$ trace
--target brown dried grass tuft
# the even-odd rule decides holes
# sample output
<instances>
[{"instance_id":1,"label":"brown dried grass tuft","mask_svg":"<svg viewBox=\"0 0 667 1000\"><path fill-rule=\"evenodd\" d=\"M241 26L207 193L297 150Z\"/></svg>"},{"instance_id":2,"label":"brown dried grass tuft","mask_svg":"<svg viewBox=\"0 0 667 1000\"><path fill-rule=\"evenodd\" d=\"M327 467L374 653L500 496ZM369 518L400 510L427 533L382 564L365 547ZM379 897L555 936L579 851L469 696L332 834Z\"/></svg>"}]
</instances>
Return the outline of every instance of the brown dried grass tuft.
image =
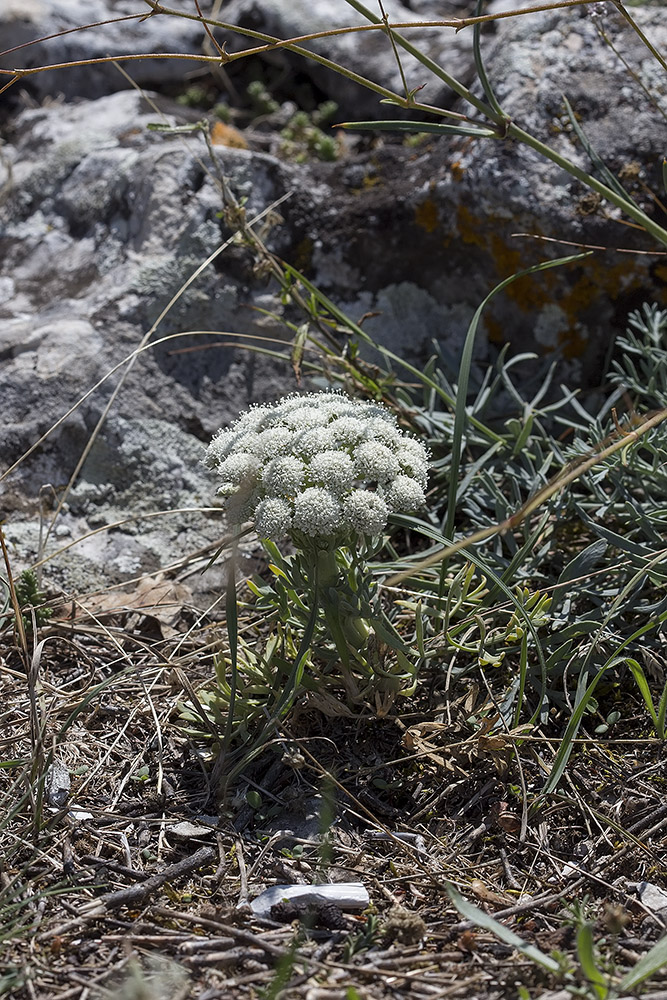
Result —
<instances>
[{"instance_id":1,"label":"brown dried grass tuft","mask_svg":"<svg viewBox=\"0 0 667 1000\"><path fill-rule=\"evenodd\" d=\"M275 745L247 768L231 802L216 804L209 781L210 745L192 743L179 729L177 703L186 696L181 679L195 692L211 680L213 654L223 641L218 623L198 620L165 584L146 579L121 594L84 597L29 641L31 682L9 626L0 637L0 694L2 702L0 846L4 950L3 990L18 999L129 996L230 998L278 995L313 1000L356 995L374 999L406 991L416 998L515 996L520 984L537 996L554 997L558 984L493 936L461 919L447 898L446 881L546 953L557 950L576 964L574 919L568 907L577 904L594 924L604 961L623 971L650 947L665 925L631 894L634 882L659 878L667 840L666 767L659 741L626 735L611 741L581 737L562 793L529 810L557 745L537 731L492 742L474 720L489 696L471 687L444 710L437 689L386 717L327 718L306 703L288 720ZM369 913L344 918L344 929L298 923L259 919L238 906L275 882L363 881L372 898ZM43 776L52 760L67 766L73 785L66 808L56 809L45 800ZM201 827L188 837L177 826L186 820Z\"/></svg>"}]
</instances>

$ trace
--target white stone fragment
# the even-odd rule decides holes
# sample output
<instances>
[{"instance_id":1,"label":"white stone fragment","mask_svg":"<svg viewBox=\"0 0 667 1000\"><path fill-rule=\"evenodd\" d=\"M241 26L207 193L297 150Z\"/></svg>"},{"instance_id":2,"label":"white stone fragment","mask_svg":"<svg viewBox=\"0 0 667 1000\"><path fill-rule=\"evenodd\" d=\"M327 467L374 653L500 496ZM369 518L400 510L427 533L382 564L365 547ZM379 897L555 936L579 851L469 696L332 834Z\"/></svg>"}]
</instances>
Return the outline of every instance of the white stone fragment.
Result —
<instances>
[{"instance_id":1,"label":"white stone fragment","mask_svg":"<svg viewBox=\"0 0 667 1000\"><path fill-rule=\"evenodd\" d=\"M276 885L267 889L249 903L250 907L256 916L266 917L270 916L271 907L285 900L294 900L307 905L332 903L344 910L363 910L368 906L370 901L368 892L362 883L337 883L333 884L305 885Z\"/></svg>"}]
</instances>

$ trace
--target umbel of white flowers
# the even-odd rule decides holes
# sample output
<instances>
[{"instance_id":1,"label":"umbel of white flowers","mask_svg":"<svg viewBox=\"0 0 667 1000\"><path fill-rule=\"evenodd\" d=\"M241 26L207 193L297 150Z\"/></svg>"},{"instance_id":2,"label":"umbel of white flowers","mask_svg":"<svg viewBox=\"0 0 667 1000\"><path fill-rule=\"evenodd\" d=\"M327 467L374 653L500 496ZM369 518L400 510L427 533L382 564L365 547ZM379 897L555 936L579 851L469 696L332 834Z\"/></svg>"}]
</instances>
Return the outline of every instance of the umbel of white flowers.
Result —
<instances>
[{"instance_id":1,"label":"umbel of white flowers","mask_svg":"<svg viewBox=\"0 0 667 1000\"><path fill-rule=\"evenodd\" d=\"M422 443L402 431L392 413L382 404L355 400L339 392L325 391L286 397L274 404L253 406L228 427L217 432L206 453L205 461L222 479L218 491L231 522L239 523L252 519L260 537L276 540L287 535L317 540L343 540L355 535L377 536L385 529L389 513L411 513L424 506L429 457Z\"/></svg>"}]
</instances>

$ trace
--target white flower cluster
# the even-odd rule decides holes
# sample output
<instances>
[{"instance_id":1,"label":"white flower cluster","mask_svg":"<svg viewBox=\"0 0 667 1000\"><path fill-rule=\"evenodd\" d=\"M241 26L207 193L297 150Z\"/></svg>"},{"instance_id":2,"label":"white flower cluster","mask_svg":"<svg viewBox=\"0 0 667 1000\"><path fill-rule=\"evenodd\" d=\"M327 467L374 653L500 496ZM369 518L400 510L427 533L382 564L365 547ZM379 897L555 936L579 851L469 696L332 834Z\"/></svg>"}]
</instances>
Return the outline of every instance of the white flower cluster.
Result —
<instances>
[{"instance_id":1,"label":"white flower cluster","mask_svg":"<svg viewBox=\"0 0 667 1000\"><path fill-rule=\"evenodd\" d=\"M385 528L390 512L412 513L424 505L429 456L423 444L401 431L393 415L384 405L354 400L339 392L324 392L289 396L272 405L258 405L241 415L229 428L218 431L207 451L205 461L223 480L219 490L231 519L237 523L253 517L258 535L275 540L293 531L317 538L360 534L377 535Z\"/></svg>"}]
</instances>

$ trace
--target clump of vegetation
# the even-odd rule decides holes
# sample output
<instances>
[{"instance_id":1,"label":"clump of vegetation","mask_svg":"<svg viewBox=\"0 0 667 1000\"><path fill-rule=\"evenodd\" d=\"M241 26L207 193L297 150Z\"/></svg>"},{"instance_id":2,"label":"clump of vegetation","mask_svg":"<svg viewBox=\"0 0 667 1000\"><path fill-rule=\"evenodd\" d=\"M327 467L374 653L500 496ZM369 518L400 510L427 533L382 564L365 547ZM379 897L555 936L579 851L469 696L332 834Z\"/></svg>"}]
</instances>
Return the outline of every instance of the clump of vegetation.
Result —
<instances>
[{"instance_id":1,"label":"clump of vegetation","mask_svg":"<svg viewBox=\"0 0 667 1000\"><path fill-rule=\"evenodd\" d=\"M666 615L664 553L654 545L665 529L667 436L664 423L650 416L667 384L667 354L660 345L667 328L667 314L652 306L632 315L622 357L610 379L618 387L594 416L568 390L556 401L545 403L546 383L527 401L517 387L517 358L487 370L466 409L470 421L465 440L456 444L457 413L441 406L455 392L435 357L423 376L424 398L385 395L409 420L433 455L427 509L424 505L425 453L417 439L361 441L353 407L379 408L326 393L320 398L351 409L345 421L358 437L344 440L311 395L252 410L214 440L207 459L223 481L220 490L233 522L252 519L269 555L271 579L248 582L254 604L242 610L273 629L271 639L244 640L230 660L219 662L217 684L203 699L229 733L252 742L252 726L272 725L308 690L322 705L335 694L351 709L378 694L414 692L418 675L459 681L482 672L498 694L498 730L547 723L554 710L578 709L549 784L556 786L583 717L593 717L598 732L605 732L621 718L615 696L626 673L635 680L658 736L664 736L667 685L653 701L644 656L660 657ZM372 503L363 507L374 526L351 541L348 504L367 493ZM396 490L386 478L385 462L399 481L416 475L409 503L385 502ZM634 393L632 419L619 431L615 402L630 389ZM290 533L297 554L284 557L274 541ZM394 576L402 581L391 602L386 587ZM400 535L409 538L413 555L399 553ZM380 417L379 431L396 435L395 426ZM596 691L612 704L602 714ZM363 476L373 483L371 491L359 488ZM561 441L563 424L569 429L569 443ZM451 511L452 482L458 484ZM329 502L322 513L321 493Z\"/></svg>"},{"instance_id":2,"label":"clump of vegetation","mask_svg":"<svg viewBox=\"0 0 667 1000\"><path fill-rule=\"evenodd\" d=\"M21 617L26 632L32 632L34 623L38 629L44 626L51 618L53 614L53 609L45 604L46 596L40 587L36 573L30 569L25 569L20 574L15 584L16 598L23 613ZM8 612L10 604L9 599L9 588L5 586L4 614Z\"/></svg>"},{"instance_id":3,"label":"clump of vegetation","mask_svg":"<svg viewBox=\"0 0 667 1000\"><path fill-rule=\"evenodd\" d=\"M334 101L324 101L314 111L291 110L291 105L280 105L271 94L262 81L254 80L246 87L253 111L264 124L270 124L273 118L284 118L280 128L280 155L295 162L302 162L315 158L325 161L335 160L338 155L338 143L331 133L324 130L336 113L338 106ZM285 113L289 114L288 121L284 122Z\"/></svg>"},{"instance_id":4,"label":"clump of vegetation","mask_svg":"<svg viewBox=\"0 0 667 1000\"><path fill-rule=\"evenodd\" d=\"M329 133L323 132L323 127L328 120L332 118L338 108L335 102L328 101L319 106L317 110L309 115L302 111L297 111L281 131L283 155L299 163L314 157L324 161L334 161L338 155L338 145L336 139Z\"/></svg>"},{"instance_id":5,"label":"clump of vegetation","mask_svg":"<svg viewBox=\"0 0 667 1000\"><path fill-rule=\"evenodd\" d=\"M292 615L300 616L310 644L331 661L334 674L343 673L349 693L356 689L358 698L368 697L368 685L389 691L414 690L415 667L405 656L400 639L383 612L365 562L380 548L390 515L413 512L425 506L428 460L423 443L401 432L393 415L383 405L355 400L341 393L321 392L286 397L273 406L256 406L216 435L207 452L207 463L223 481L218 490L231 521L237 525L251 518L273 561L275 585L257 592L266 601L270 598L289 633ZM398 663L395 672L382 666L375 650L380 636L394 647ZM282 558L274 542L289 537L296 551L292 557ZM311 652L307 647L296 663L293 674L298 676ZM352 670L366 679L359 691ZM283 691L280 701L285 709L289 703Z\"/></svg>"},{"instance_id":6,"label":"clump of vegetation","mask_svg":"<svg viewBox=\"0 0 667 1000\"><path fill-rule=\"evenodd\" d=\"M252 80L245 89L250 100L252 109L257 116L261 115L265 116L274 114L280 109L280 105L271 95L264 83L260 80Z\"/></svg>"}]
</instances>

